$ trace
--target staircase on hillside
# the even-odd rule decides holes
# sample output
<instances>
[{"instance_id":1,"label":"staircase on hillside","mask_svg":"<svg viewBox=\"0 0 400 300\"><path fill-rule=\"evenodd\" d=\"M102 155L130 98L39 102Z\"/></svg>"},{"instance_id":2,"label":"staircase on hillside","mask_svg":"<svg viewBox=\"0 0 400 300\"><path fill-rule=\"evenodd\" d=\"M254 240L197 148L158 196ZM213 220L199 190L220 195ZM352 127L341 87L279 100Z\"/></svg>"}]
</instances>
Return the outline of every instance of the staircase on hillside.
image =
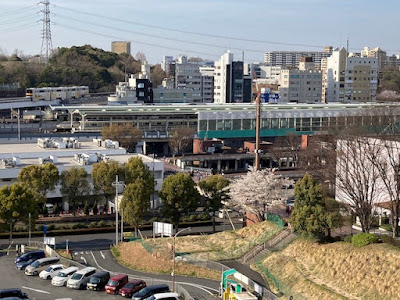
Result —
<instances>
[{"instance_id":1,"label":"staircase on hillside","mask_svg":"<svg viewBox=\"0 0 400 300\"><path fill-rule=\"evenodd\" d=\"M244 264L250 265L268 255L272 251L280 249L284 247L294 240L298 235L293 234L290 229L286 228L280 232L271 239L267 241L262 244L258 245L241 257L239 261Z\"/></svg>"}]
</instances>

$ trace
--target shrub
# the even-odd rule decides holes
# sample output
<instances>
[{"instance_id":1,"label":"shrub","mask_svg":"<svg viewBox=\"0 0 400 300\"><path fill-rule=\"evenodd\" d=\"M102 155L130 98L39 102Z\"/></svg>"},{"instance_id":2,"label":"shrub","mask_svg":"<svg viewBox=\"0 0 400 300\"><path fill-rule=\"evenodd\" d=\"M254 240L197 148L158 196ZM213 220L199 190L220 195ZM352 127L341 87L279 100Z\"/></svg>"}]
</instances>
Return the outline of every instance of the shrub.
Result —
<instances>
[{"instance_id":1,"label":"shrub","mask_svg":"<svg viewBox=\"0 0 400 300\"><path fill-rule=\"evenodd\" d=\"M344 242L351 243L352 241L352 236L345 236L344 241Z\"/></svg>"},{"instance_id":2,"label":"shrub","mask_svg":"<svg viewBox=\"0 0 400 300\"><path fill-rule=\"evenodd\" d=\"M36 230L39 231L43 231L43 225L38 225L40 226L36 226Z\"/></svg>"},{"instance_id":3,"label":"shrub","mask_svg":"<svg viewBox=\"0 0 400 300\"><path fill-rule=\"evenodd\" d=\"M97 215L98 213L98 205L96 200L93 205L93 206L92 210L94 215Z\"/></svg>"},{"instance_id":4,"label":"shrub","mask_svg":"<svg viewBox=\"0 0 400 300\"><path fill-rule=\"evenodd\" d=\"M381 228L387 231L393 232L392 231L392 226L389 224L383 224L379 227Z\"/></svg>"},{"instance_id":5,"label":"shrub","mask_svg":"<svg viewBox=\"0 0 400 300\"><path fill-rule=\"evenodd\" d=\"M48 225L47 229L48 231L55 230L55 225L53 224L49 225Z\"/></svg>"},{"instance_id":6,"label":"shrub","mask_svg":"<svg viewBox=\"0 0 400 300\"><path fill-rule=\"evenodd\" d=\"M207 213L204 213L200 214L198 219L201 221L205 221L210 220L210 215Z\"/></svg>"},{"instance_id":7,"label":"shrub","mask_svg":"<svg viewBox=\"0 0 400 300\"><path fill-rule=\"evenodd\" d=\"M98 227L100 228L107 227L107 223L103 220L102 220L98 222Z\"/></svg>"},{"instance_id":8,"label":"shrub","mask_svg":"<svg viewBox=\"0 0 400 300\"><path fill-rule=\"evenodd\" d=\"M98 225L97 222L92 222L89 224L89 228L97 228Z\"/></svg>"},{"instance_id":9,"label":"shrub","mask_svg":"<svg viewBox=\"0 0 400 300\"><path fill-rule=\"evenodd\" d=\"M85 215L89 215L89 206L87 202L86 202L84 207L83 212Z\"/></svg>"},{"instance_id":10,"label":"shrub","mask_svg":"<svg viewBox=\"0 0 400 300\"><path fill-rule=\"evenodd\" d=\"M88 225L81 223L76 223L78 224L74 224L72 227L72 229L78 229L87 228L88 226Z\"/></svg>"},{"instance_id":11,"label":"shrub","mask_svg":"<svg viewBox=\"0 0 400 300\"><path fill-rule=\"evenodd\" d=\"M197 217L197 216L193 214L194 215L190 215L188 218L188 221L191 222L192 222L196 221Z\"/></svg>"},{"instance_id":12,"label":"shrub","mask_svg":"<svg viewBox=\"0 0 400 300\"><path fill-rule=\"evenodd\" d=\"M373 243L377 243L378 241L378 237L373 234L369 233L361 233L353 236L352 241L352 245L355 247L362 247Z\"/></svg>"}]
</instances>

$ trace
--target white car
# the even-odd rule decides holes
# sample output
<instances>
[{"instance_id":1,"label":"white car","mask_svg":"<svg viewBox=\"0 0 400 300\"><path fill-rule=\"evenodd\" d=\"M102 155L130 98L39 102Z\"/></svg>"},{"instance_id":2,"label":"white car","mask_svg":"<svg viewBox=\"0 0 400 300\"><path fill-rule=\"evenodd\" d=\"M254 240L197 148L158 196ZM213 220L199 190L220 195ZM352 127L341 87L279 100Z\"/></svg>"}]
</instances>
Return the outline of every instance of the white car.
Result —
<instances>
[{"instance_id":1,"label":"white car","mask_svg":"<svg viewBox=\"0 0 400 300\"><path fill-rule=\"evenodd\" d=\"M50 266L46 269L40 272L39 277L42 279L48 280L53 278L54 277L62 270L64 270L64 266L61 264L55 264L57 265L52 265Z\"/></svg>"},{"instance_id":2,"label":"white car","mask_svg":"<svg viewBox=\"0 0 400 300\"><path fill-rule=\"evenodd\" d=\"M90 278L94 273L95 275L96 269L93 267L87 267L85 268L80 270L75 273L68 279L67 283L67 287L70 288L77 289L81 289L86 288L86 286Z\"/></svg>"},{"instance_id":3,"label":"white car","mask_svg":"<svg viewBox=\"0 0 400 300\"><path fill-rule=\"evenodd\" d=\"M165 293L158 293L151 296L145 299L146 300L179 300L179 294L177 293L171 292L167 292Z\"/></svg>"},{"instance_id":4,"label":"white car","mask_svg":"<svg viewBox=\"0 0 400 300\"><path fill-rule=\"evenodd\" d=\"M65 286L68 280L73 274L79 270L79 269L80 268L72 266L74 267L70 267L59 272L56 276L52 278L51 284L54 286Z\"/></svg>"}]
</instances>

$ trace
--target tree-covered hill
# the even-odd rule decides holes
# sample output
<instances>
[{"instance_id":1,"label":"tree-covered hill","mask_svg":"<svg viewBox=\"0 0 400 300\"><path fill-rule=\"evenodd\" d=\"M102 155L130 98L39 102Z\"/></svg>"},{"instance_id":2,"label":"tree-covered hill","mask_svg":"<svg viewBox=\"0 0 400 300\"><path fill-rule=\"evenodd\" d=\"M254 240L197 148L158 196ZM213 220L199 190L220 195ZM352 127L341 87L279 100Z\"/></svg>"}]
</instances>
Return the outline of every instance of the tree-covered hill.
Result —
<instances>
[{"instance_id":1,"label":"tree-covered hill","mask_svg":"<svg viewBox=\"0 0 400 300\"><path fill-rule=\"evenodd\" d=\"M0 57L0 82L9 83L14 83L18 82L24 87L64 86L83 85L89 86L91 92L114 91L118 82L123 81L125 74L137 74L140 70L140 61L135 60L131 55L125 54L118 54L93 47L89 45L83 46L74 46L70 48L60 48L55 51L47 64L39 63L37 57L25 58L14 55L8 57L4 55ZM157 65L151 68L156 82L152 83L157 86L163 78L164 75L159 65Z\"/></svg>"}]
</instances>

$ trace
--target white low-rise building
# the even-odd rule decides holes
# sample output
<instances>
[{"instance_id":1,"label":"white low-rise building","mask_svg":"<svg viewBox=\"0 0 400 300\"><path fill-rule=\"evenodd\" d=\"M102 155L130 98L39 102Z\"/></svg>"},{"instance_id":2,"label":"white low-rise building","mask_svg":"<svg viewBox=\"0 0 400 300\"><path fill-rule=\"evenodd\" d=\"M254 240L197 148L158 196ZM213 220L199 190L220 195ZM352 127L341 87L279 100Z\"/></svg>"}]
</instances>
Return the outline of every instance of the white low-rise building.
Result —
<instances>
[{"instance_id":1,"label":"white low-rise building","mask_svg":"<svg viewBox=\"0 0 400 300\"><path fill-rule=\"evenodd\" d=\"M101 161L108 161L112 160L122 164L127 163L130 158L139 156L152 172L156 182L155 192L151 200L151 206L158 207L160 204L158 193L162 186L164 175L164 165L162 161L140 154L130 154L126 152L126 149L119 147L118 142L93 140L89 142L78 142L79 147L72 147L75 143L70 143L71 147L69 148L42 147L35 143L23 144L0 144L0 187L17 182L18 175L23 167L49 162L53 162L58 169L60 174L64 171L76 167L81 167L85 169L89 176L89 183L92 184L91 176L94 164ZM47 197L54 200L62 197L60 190L60 186L56 186L55 190L48 193ZM63 203L64 210L68 210L68 203ZM60 143L48 143L51 145L56 145Z\"/></svg>"}]
</instances>

